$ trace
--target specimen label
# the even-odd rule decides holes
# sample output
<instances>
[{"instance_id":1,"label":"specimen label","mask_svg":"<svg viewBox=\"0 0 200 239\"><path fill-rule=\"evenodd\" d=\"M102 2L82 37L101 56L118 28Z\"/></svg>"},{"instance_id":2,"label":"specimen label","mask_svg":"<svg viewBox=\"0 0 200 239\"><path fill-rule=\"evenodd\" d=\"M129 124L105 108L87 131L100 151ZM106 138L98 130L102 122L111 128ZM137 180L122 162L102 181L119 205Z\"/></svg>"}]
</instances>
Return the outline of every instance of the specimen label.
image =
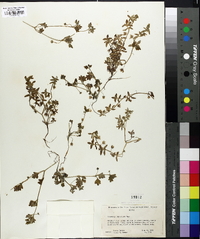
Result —
<instances>
[{"instance_id":1,"label":"specimen label","mask_svg":"<svg viewBox=\"0 0 200 239\"><path fill-rule=\"evenodd\" d=\"M25 6L12 6L10 7L2 7L2 17L22 17L27 16L27 10Z\"/></svg>"}]
</instances>

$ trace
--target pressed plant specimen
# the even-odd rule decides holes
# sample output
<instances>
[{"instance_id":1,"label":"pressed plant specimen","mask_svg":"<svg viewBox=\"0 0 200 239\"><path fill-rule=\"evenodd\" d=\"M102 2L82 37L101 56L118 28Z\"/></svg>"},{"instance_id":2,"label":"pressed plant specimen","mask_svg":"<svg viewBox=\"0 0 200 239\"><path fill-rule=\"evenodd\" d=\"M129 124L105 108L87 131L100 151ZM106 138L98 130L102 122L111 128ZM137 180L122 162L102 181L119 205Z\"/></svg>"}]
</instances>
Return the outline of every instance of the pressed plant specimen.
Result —
<instances>
[{"instance_id":1,"label":"pressed plant specimen","mask_svg":"<svg viewBox=\"0 0 200 239\"><path fill-rule=\"evenodd\" d=\"M50 86L51 84L50 90L45 89L43 92L39 92L40 88L37 88L34 86L35 82L33 79L33 76L28 76L30 77L25 77L26 87L28 94L24 97L28 97L30 106L33 110L34 112L39 114L42 118L42 122L45 124L46 128L46 134L43 139L47 147L49 147L48 144L47 139L46 139L49 133L49 125L55 122L57 122L56 121L55 117L58 112L58 107L59 103L57 100L53 99L53 91L56 87L56 85L57 79L53 77L50 81Z\"/></svg>"},{"instance_id":2,"label":"pressed plant specimen","mask_svg":"<svg viewBox=\"0 0 200 239\"><path fill-rule=\"evenodd\" d=\"M74 36L79 32L85 32L92 33L96 30L95 29L91 23L88 24L88 28L83 30L81 30L82 28L81 24L80 26L80 21L77 20L76 19L74 24L69 24L65 23L61 25L48 25L48 24L44 22L45 23L40 23L35 26L33 26L26 22L23 22L33 28L35 31L50 39L51 39L51 43L55 43L58 44L62 42L63 42L67 43L69 48L73 48L72 41L73 43L73 36ZM47 28L69 28L74 29L75 32L73 34L69 35L66 36L60 39L57 39L46 34L45 35L45 30L49 29Z\"/></svg>"},{"instance_id":3,"label":"pressed plant specimen","mask_svg":"<svg viewBox=\"0 0 200 239\"><path fill-rule=\"evenodd\" d=\"M88 134L91 135L91 141L87 143L90 145L90 149L94 148L93 147L100 152L100 155L106 155L106 153L109 153L113 158L114 156L117 162L119 157L123 157L123 155L128 144L133 142L136 143L140 141L142 139L140 138L135 136L135 134L134 130L128 131L127 130L127 123L130 118L130 117L133 112L134 111L130 110L128 108L125 110L125 114L124 116L118 115L120 116L116 117L117 121L117 128L122 130L123 132L123 136L124 144L122 149L120 153L120 151L115 152L114 149L114 145L108 146L104 140L101 143L99 142L101 138L98 133L98 131L96 131ZM129 137L127 137L127 132L129 135Z\"/></svg>"},{"instance_id":4,"label":"pressed plant specimen","mask_svg":"<svg viewBox=\"0 0 200 239\"><path fill-rule=\"evenodd\" d=\"M133 55L133 51L136 50L136 51L141 50L140 45L142 41L137 39L145 36L150 33L150 24L148 24L143 30L138 32L133 35L132 33L134 22L138 19L138 15L134 15L130 16L128 15L126 20L122 27L122 33L116 34L112 37L108 35L103 39L105 45L108 51L109 55L105 59L104 63L109 74L109 77L103 83L92 70L92 65L90 64L85 65L84 67L87 71L86 76L80 75L79 77L75 78L73 82L70 82L67 80L65 75L61 75L61 79L65 80L67 86L74 87L81 93L84 91L88 94L89 98L93 100L92 105L92 110L96 113L101 115L101 112L94 110L94 104L98 101L100 94L104 98L103 92L110 81L121 79L114 76L119 72L117 71L123 72L125 71L125 67Z\"/></svg>"},{"instance_id":5,"label":"pressed plant specimen","mask_svg":"<svg viewBox=\"0 0 200 239\"><path fill-rule=\"evenodd\" d=\"M24 188L24 184L30 180L35 180L39 185L35 200L30 200L28 205L34 208L33 213L27 214L25 220L26 224L33 224L36 220L35 216L38 215L38 206L44 180L49 169L55 168L52 178L55 185L59 185L62 187L68 186L70 192L73 193L78 190L83 190L86 183L90 178L94 178L94 184L99 186L105 177L110 183L118 176L114 173L108 172L99 172L98 166L96 173L84 175L84 174L71 175L67 163L70 151L73 146L76 150L79 146L74 142L76 137L82 137L82 134L85 129L85 124L88 114L93 114L98 117L106 117L111 112L115 110L116 114L114 119L116 123L114 127L121 131L121 137L123 141L121 148L116 150L113 144L107 144L105 139L102 140L97 125L95 131L86 133L90 136L90 142L86 141L85 145L91 149L96 149L100 155L112 157L117 161L124 156L126 149L129 144L138 142L142 139L135 134L135 130L129 127L129 123L133 110L123 106L123 102L132 103L138 95L145 95L149 99L154 99L154 94L152 91L144 92L128 92L124 95L117 92L110 99L110 103L102 109L96 109L95 104L99 101L105 101L107 85L116 80L121 80L122 78L116 76L118 72L124 73L126 66L133 55L134 50L139 51L141 42L140 38L150 34L150 23L137 33L133 33L133 26L140 16L136 15L128 15L122 27L122 32L113 36L106 35L103 39L103 43L107 49L108 55L102 64L106 64L106 69L108 76L105 80L101 80L93 70L92 64L86 64L83 66L86 71L86 75L80 75L71 81L63 74L59 77L52 76L48 87L42 90L37 86L33 76L25 76L25 81L27 93L24 97L28 98L29 105L34 112L39 115L46 129L46 133L43 138L49 157L53 159L49 166L39 171L35 171L22 181L12 188L15 191L20 191ZM54 91L57 87L58 81L65 89L63 81L68 88L75 88L82 96L90 99L90 105L82 105L82 116L76 127L72 118L68 122L68 128L63 127L66 133L66 145L65 152L62 156L56 152L51 145L52 142L47 139L50 134L50 125L57 123L56 117L59 115L59 100L55 98ZM87 29L83 30L79 20L75 20L74 24L65 23L62 25L49 25L46 23L39 23L35 27L25 22L27 24L40 34L50 39L52 43L67 43L69 48L73 48L72 44L74 35L83 32L94 33L95 29L90 22ZM64 38L58 39L44 33L49 28L70 28L74 30L73 34L65 36ZM123 115L116 112L120 108L124 109Z\"/></svg>"}]
</instances>

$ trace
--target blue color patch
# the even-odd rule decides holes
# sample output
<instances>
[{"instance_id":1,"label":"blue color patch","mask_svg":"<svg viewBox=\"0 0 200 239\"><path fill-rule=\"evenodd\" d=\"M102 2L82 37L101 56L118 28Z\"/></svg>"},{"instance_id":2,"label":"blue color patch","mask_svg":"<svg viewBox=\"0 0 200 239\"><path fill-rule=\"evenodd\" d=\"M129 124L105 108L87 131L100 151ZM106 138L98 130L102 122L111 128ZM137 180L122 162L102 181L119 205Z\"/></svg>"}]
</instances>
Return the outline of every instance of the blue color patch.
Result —
<instances>
[{"instance_id":1,"label":"blue color patch","mask_svg":"<svg viewBox=\"0 0 200 239\"><path fill-rule=\"evenodd\" d=\"M199 225L190 225L190 237L195 237L199 238L200 233L200 229Z\"/></svg>"},{"instance_id":2,"label":"blue color patch","mask_svg":"<svg viewBox=\"0 0 200 239\"><path fill-rule=\"evenodd\" d=\"M199 224L199 212L190 212L190 224Z\"/></svg>"},{"instance_id":3,"label":"blue color patch","mask_svg":"<svg viewBox=\"0 0 200 239\"><path fill-rule=\"evenodd\" d=\"M184 88L184 94L188 95L189 93L190 95L190 90L186 88L185 90Z\"/></svg>"},{"instance_id":4,"label":"blue color patch","mask_svg":"<svg viewBox=\"0 0 200 239\"><path fill-rule=\"evenodd\" d=\"M186 35L186 36L183 37L184 42L185 41L189 41L190 39L190 37Z\"/></svg>"}]
</instances>

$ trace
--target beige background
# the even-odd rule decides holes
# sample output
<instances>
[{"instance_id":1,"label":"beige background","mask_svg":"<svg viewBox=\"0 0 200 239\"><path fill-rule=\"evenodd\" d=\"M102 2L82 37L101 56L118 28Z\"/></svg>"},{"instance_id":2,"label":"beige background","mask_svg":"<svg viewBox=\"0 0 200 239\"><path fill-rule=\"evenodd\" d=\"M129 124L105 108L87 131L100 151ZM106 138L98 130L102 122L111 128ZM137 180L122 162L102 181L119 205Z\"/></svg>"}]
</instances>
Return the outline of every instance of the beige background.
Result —
<instances>
[{"instance_id":1,"label":"beige background","mask_svg":"<svg viewBox=\"0 0 200 239\"><path fill-rule=\"evenodd\" d=\"M94 202L94 225L93 236L101 236L101 205L129 203L130 204L138 203L130 199L131 195L142 194L144 198L139 203L155 204L161 206L162 212L160 219L165 225L165 103L164 80L164 4L152 2L134 3L68 3L1 3L0 6L27 6L27 17L0 18L0 27L1 31L0 40L0 63L1 67L0 76L0 108L1 112L0 127L1 184L2 209L2 239L13 238L45 238L47 234L47 201L60 199L77 201L82 200L90 200ZM24 95L26 94L24 76L33 75L37 85L43 89L48 86L50 76L59 76L64 73L70 81L87 71L82 67L87 64L92 64L95 73L104 83L109 76L103 63L108 54L102 39L108 34L112 35L121 33L121 27L124 23L127 15L139 14L139 19L134 24L134 32L141 30L149 23L151 24L151 35L142 38L141 46L142 50L135 52L128 64L124 74L118 74L117 77L129 77L126 79L110 82L105 90L106 100L98 103L97 108L102 108L109 103L109 97L114 96L115 93L126 94L127 90L131 92L140 91L146 92L153 91L155 96L155 100L149 99L141 95L134 102L125 104L118 112L113 112L103 118L91 113L86 122L83 137L74 139L74 145L71 149L67 162L66 170L69 175L84 174L90 175L96 173L96 168L105 173L109 171L117 174L117 178L110 184L106 178L99 187L95 185L93 179L88 179L84 190L71 194L67 187L63 188L55 185L51 177L54 172L54 167L47 172L40 199L39 212L36 223L32 225L25 225L25 215L34 211L28 205L29 201L35 199L38 186L33 180L28 181L21 192L9 191L13 186L22 181L34 171L38 171L50 165L53 159L48 157L46 148L42 140L45 133L45 128L39 115L33 113ZM61 102L56 125L51 127L51 139L58 137L50 146L62 155L66 149L66 137L68 122L72 118L77 124L82 116L83 105L89 106L90 102L85 94L79 95L75 88L68 88L64 86L64 82L59 82L55 96ZM143 138L138 144L129 144L123 158L117 162L110 156L99 156L99 152L95 150L90 150L86 142L90 140L87 133L98 129L101 136L107 143L116 145L116 149L121 147L123 137L121 131L116 129L116 116L123 113L126 107L135 110L128 125L128 130L134 129L137 136ZM65 22L73 23L77 18L84 27L91 21L96 29L94 34L81 33L74 36L73 49L69 49L67 44L51 44L50 40L39 34L21 21L25 21L33 25L44 22L48 24L61 24ZM68 35L67 29L62 30L52 29L49 33L62 36Z\"/></svg>"}]
</instances>

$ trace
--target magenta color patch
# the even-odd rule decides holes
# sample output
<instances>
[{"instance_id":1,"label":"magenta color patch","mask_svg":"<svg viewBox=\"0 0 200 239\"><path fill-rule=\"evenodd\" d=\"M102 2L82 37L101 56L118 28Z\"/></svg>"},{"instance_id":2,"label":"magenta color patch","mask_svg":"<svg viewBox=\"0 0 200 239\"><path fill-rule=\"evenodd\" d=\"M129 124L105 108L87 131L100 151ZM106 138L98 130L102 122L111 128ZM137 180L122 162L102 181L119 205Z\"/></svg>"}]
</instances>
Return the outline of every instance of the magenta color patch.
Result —
<instances>
[{"instance_id":1,"label":"magenta color patch","mask_svg":"<svg viewBox=\"0 0 200 239\"><path fill-rule=\"evenodd\" d=\"M194 173L198 174L199 172L199 161L190 161L190 173L196 174Z\"/></svg>"}]
</instances>

